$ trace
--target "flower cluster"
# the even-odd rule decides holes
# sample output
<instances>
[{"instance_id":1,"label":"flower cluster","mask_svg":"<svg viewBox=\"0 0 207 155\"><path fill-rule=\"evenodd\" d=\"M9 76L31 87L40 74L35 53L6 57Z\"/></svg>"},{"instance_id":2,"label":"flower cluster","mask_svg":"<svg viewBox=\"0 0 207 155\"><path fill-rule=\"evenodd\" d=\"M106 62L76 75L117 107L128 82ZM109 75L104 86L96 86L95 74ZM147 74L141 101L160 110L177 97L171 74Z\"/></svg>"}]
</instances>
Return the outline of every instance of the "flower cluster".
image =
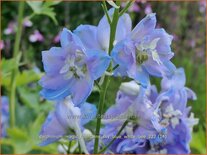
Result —
<instances>
[{"instance_id":1,"label":"flower cluster","mask_svg":"<svg viewBox=\"0 0 207 155\"><path fill-rule=\"evenodd\" d=\"M124 121L129 120L129 122L125 129L122 131L121 135L107 151L107 152L140 154L145 153L157 154L161 153L176 154L185 154L190 153L189 144L191 137L192 127L198 123L198 119L195 119L193 113L189 113L191 108L186 106L188 99L196 99L194 92L185 86L185 75L183 69L179 67L175 72L171 79L163 78L161 87L162 89L160 93L158 93L156 87L153 85L148 85L147 89L144 89L134 81L128 82L121 85L116 98L116 104L107 110L106 115L112 115L114 119L103 119L105 126L102 130L101 134L115 136L118 131L121 127ZM102 142L106 145L112 139L103 139ZM126 115L121 119L115 119L121 116L119 115Z\"/></svg>"},{"instance_id":2,"label":"flower cluster","mask_svg":"<svg viewBox=\"0 0 207 155\"><path fill-rule=\"evenodd\" d=\"M161 28L156 28L156 17L155 13L149 14L143 19L132 29L132 22L130 16L125 13L118 19L113 45L112 51L109 51L110 34L110 26L108 19L113 17L114 13L114 9L109 9L107 18L106 14L100 21L98 26L88 25L81 25L72 32L68 29L64 28L60 35L60 39L61 47L53 47L47 51L42 51L42 57L44 68L46 73L41 79L39 83L43 88L40 93L45 99L56 101L55 110L49 114L44 124L40 133L42 140L41 145L46 145L58 140L64 136L73 135L77 135L76 139L81 146L81 150L85 153L93 153L94 138L86 138L89 132L84 125L94 118L97 112L95 105L85 102L93 90L94 82L105 76L109 76L114 77L118 76L131 78L133 81L122 84L117 94L116 103L106 111L105 115L111 117L102 119L102 123L105 125L101 130L101 135L114 136L116 135L124 122L129 122L120 134L121 138L115 140L113 144L106 149L105 153L189 153L189 143L191 136L192 127L199 121L193 118L193 114L189 116L190 108L187 107L187 100L196 98L195 94L189 88L185 87L185 76L183 68L177 69L170 60L174 55L170 47L173 37ZM150 85L149 76L162 77L162 89L159 94L155 86ZM113 139L109 138L107 139L101 139L100 148L109 143ZM113 71L107 69L112 67L114 67ZM91 117L83 117L87 115Z\"/></svg>"}]
</instances>

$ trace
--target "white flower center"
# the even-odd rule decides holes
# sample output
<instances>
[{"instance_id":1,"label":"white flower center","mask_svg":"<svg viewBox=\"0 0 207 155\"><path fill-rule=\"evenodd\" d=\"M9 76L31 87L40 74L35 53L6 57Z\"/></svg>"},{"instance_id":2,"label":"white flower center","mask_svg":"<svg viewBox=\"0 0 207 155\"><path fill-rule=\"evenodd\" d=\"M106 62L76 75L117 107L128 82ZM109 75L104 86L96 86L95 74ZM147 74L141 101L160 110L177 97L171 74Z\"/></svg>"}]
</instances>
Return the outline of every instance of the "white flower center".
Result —
<instances>
[{"instance_id":1,"label":"white flower center","mask_svg":"<svg viewBox=\"0 0 207 155\"><path fill-rule=\"evenodd\" d=\"M77 50L75 54L76 55L70 55L66 58L64 66L61 68L59 73L62 74L64 74L64 78L67 79L69 79L73 77L78 78L76 79L82 78L84 77L87 71L87 67L85 63L84 62L84 53L83 55L82 51Z\"/></svg>"},{"instance_id":2,"label":"white flower center","mask_svg":"<svg viewBox=\"0 0 207 155\"><path fill-rule=\"evenodd\" d=\"M179 110L174 110L173 106L171 105L169 105L166 109L164 113L163 114L164 119L161 121L161 124L167 126L171 123L172 127L175 128L179 123L179 118L182 114L183 113Z\"/></svg>"},{"instance_id":3,"label":"white flower center","mask_svg":"<svg viewBox=\"0 0 207 155\"><path fill-rule=\"evenodd\" d=\"M144 41L140 41L142 42L135 45L136 47L136 59L138 63L138 64L142 64L144 62L148 60L149 56L151 56L153 60L157 62L158 64L162 64L162 63L157 52L156 48L157 44L160 39L161 38L155 38L155 39L150 42L151 43L147 43Z\"/></svg>"}]
</instances>

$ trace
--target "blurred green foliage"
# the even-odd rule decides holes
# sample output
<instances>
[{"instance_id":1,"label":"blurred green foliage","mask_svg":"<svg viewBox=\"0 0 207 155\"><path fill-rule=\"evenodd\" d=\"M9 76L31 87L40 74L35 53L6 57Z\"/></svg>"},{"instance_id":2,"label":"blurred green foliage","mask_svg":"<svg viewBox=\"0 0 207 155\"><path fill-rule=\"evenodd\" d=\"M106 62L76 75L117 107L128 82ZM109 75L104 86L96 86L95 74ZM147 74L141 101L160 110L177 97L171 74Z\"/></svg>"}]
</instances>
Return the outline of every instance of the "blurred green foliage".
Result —
<instances>
[{"instance_id":1,"label":"blurred green foliage","mask_svg":"<svg viewBox=\"0 0 207 155\"><path fill-rule=\"evenodd\" d=\"M100 2L40 2L27 2L23 17L29 17L33 23L32 27L24 28L21 43L21 51L23 54L21 58L21 63L19 67L20 72L17 76L17 86L16 115L17 127L12 129L7 129L8 137L1 140L2 148L2 153L57 153L57 143L44 147L38 147L39 140L38 133L45 118L49 111L53 109L53 103L43 100L38 93L41 88L36 84L42 75L41 51L46 50L53 46L59 46L59 43L54 42L55 36L65 27L74 30L79 24L90 24L97 25L103 14ZM192 153L206 153L206 141L205 137L206 123L206 85L205 46L206 40L205 33L205 12L202 12L201 7L199 2L147 2L145 3L138 3L140 10L139 12L129 12L133 20L133 25L136 25L145 15L144 10L147 5L150 5L153 12L157 14L158 27L164 27L166 31L174 36L174 40L172 46L175 56L172 60L178 67L184 67L186 74L187 86L196 92L198 100L189 102L189 106L192 106L192 110L200 120L198 125L194 128L191 145ZM17 20L17 10L18 2L2 2L1 19L1 39L5 44L2 54L1 66L2 70L2 95L8 95L11 72L15 63L13 58L11 58L12 55L15 33L7 36L4 32L10 22ZM111 82L107 95L107 101L105 105L105 109L114 103L115 97L120 84L123 79L119 78L114 78ZM35 30L39 30L44 37L44 42L30 42L29 37ZM87 101L98 104L98 92L94 91ZM151 83L160 87L160 79L152 78ZM41 68L39 72L37 68ZM94 129L90 126L93 132Z\"/></svg>"}]
</instances>

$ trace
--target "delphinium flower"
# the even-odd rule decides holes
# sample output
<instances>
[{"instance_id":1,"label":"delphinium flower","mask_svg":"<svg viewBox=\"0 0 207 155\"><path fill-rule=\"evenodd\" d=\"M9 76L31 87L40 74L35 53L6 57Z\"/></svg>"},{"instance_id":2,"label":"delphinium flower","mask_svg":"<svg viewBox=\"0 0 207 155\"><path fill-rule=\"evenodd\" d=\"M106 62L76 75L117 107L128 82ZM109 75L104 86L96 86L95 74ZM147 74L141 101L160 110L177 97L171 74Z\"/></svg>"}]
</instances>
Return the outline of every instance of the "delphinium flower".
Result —
<instances>
[{"instance_id":1,"label":"delphinium flower","mask_svg":"<svg viewBox=\"0 0 207 155\"><path fill-rule=\"evenodd\" d=\"M6 130L8 128L9 124L9 101L7 97L6 96L2 96L1 99L1 137L5 137L7 135Z\"/></svg>"},{"instance_id":2,"label":"delphinium flower","mask_svg":"<svg viewBox=\"0 0 207 155\"><path fill-rule=\"evenodd\" d=\"M101 129L101 134L113 137L119 130L124 120L131 117L117 117L123 115L130 116L137 116L136 119L129 119L129 123L121 133L121 138L116 139L112 145L107 149L105 153L113 152L114 153L148 153L155 154L159 153L170 154L177 154L181 153L185 154L190 153L189 144L191 137L192 127L198 123L198 119L195 119L193 113L189 114L190 110L186 105L188 99L196 99L195 93L185 86L185 75L183 69L177 69L171 79L163 78L162 83L162 91L158 94L156 87L149 85L146 90L142 91L142 87L137 85L134 81L121 86L116 99L116 104L107 110L104 117L110 117L103 120L105 127ZM102 139L103 144L106 145L113 139ZM145 98L141 97L139 101L139 96L144 92ZM90 146L88 150L92 149ZM125 115L127 111L128 115Z\"/></svg>"},{"instance_id":3,"label":"delphinium flower","mask_svg":"<svg viewBox=\"0 0 207 155\"><path fill-rule=\"evenodd\" d=\"M97 110L95 106L91 104L87 103L82 104L80 107L75 107L74 103L72 101L70 96L62 100L57 102L54 112L50 112L45 122L42 127L40 134L40 136L42 139L41 146L47 145L56 141L62 138L64 138L64 136L69 136L69 137L65 137L69 140L71 140L70 138L71 135L75 135L78 137L76 138L81 146L82 150L84 153L88 153L87 149L86 149L84 140L82 135L82 131L84 131L84 125L88 123L91 120L95 118Z\"/></svg>"},{"instance_id":4,"label":"delphinium flower","mask_svg":"<svg viewBox=\"0 0 207 155\"><path fill-rule=\"evenodd\" d=\"M116 44L112 51L112 56L114 60L115 64L120 66L115 70L114 75L128 76L141 83L145 88L149 82L149 75L160 77L167 76L171 76L171 75L175 69L175 67L170 61L174 54L173 53L170 46L172 40L172 36L168 34L165 30L161 28L157 29L155 28L156 24L156 20L155 13L151 13L153 14L148 14L145 18L141 20L125 39L121 41Z\"/></svg>"},{"instance_id":5,"label":"delphinium flower","mask_svg":"<svg viewBox=\"0 0 207 155\"><path fill-rule=\"evenodd\" d=\"M191 107L187 107L187 103L188 99L196 100L196 96L194 92L190 89L186 87L185 86L185 74L183 69L179 67L175 72L172 78L171 79L165 78L162 81L162 91L158 96L156 102L156 106L159 105L157 110L160 114L162 118L160 122L163 126L166 126L168 131L167 134L167 138L164 146L156 146L156 148L163 148L166 149L167 153L174 154L178 154L182 153L185 154L190 153L190 149L189 144L191 139L191 135L192 129L194 125L198 124L198 119L194 118L194 114L190 112ZM156 151L155 147L154 149L153 147L152 152L156 152Z\"/></svg>"},{"instance_id":6,"label":"delphinium flower","mask_svg":"<svg viewBox=\"0 0 207 155\"><path fill-rule=\"evenodd\" d=\"M44 67L46 74L40 81L40 84L44 89L40 92L43 97L50 100L55 100L62 99L70 95L74 104L77 105L85 101L90 94L93 88L94 79L95 80L102 76L102 75L106 70L109 64L111 59L106 52L99 50L92 50L86 49L81 41L78 36L74 34L70 31L64 28L62 32L60 37L61 47L54 47L47 51L42 51L42 56Z\"/></svg>"},{"instance_id":7,"label":"delphinium flower","mask_svg":"<svg viewBox=\"0 0 207 155\"><path fill-rule=\"evenodd\" d=\"M134 81L132 81L127 83L123 83L120 87L120 89L117 94L116 101L115 105L114 105L107 110L102 121L104 123L105 127L101 129L101 136L108 136L110 137L100 139L105 146L111 141L113 136L115 136L118 131L121 127L123 123L127 120L129 121L128 125L126 126L124 130L121 134L121 138L115 140L115 142L108 149L105 153L113 152L114 153L144 153L145 149L144 145L149 138L153 135L160 134L164 132L164 128L159 124L159 116L154 113L155 109L152 104L151 99L153 100L153 96L151 95L154 87L152 87L152 91L150 89L148 90L139 85ZM90 143L87 145L90 152L93 148ZM123 138L127 136L130 138ZM135 138L132 137L135 136Z\"/></svg>"},{"instance_id":8,"label":"delphinium flower","mask_svg":"<svg viewBox=\"0 0 207 155\"><path fill-rule=\"evenodd\" d=\"M33 43L34 42L40 42L44 41L44 36L37 30L35 30L34 33L29 36L29 41Z\"/></svg>"},{"instance_id":9,"label":"delphinium flower","mask_svg":"<svg viewBox=\"0 0 207 155\"><path fill-rule=\"evenodd\" d=\"M86 48L93 49L102 49L100 50L108 51L109 46L110 32L110 26L107 19L106 15L104 15L97 26L89 25L81 25L74 30L74 33L79 36ZM119 19L117 25L116 35L115 38L114 45L118 42L122 40L130 33L132 24L131 20L129 15L125 13ZM114 11L114 9L110 9L108 12L108 13L111 19L112 18Z\"/></svg>"}]
</instances>

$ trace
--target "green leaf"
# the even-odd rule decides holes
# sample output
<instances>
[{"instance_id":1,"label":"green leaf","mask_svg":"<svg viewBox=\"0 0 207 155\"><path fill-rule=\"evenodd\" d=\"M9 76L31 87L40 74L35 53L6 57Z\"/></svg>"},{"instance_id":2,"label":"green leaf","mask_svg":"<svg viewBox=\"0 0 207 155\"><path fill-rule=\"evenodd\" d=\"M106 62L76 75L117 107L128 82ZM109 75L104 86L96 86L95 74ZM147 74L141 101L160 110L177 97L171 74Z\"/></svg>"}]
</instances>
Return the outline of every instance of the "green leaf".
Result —
<instances>
[{"instance_id":1,"label":"green leaf","mask_svg":"<svg viewBox=\"0 0 207 155\"><path fill-rule=\"evenodd\" d=\"M8 134L11 139L15 140L24 141L28 139L28 137L27 133L22 130L18 128L11 128L13 129L8 128L7 131Z\"/></svg>"},{"instance_id":2,"label":"green leaf","mask_svg":"<svg viewBox=\"0 0 207 155\"><path fill-rule=\"evenodd\" d=\"M43 7L41 14L45 15L51 18L56 25L58 24L57 19L56 21L55 15L56 15L53 8L44 6Z\"/></svg>"},{"instance_id":3,"label":"green leaf","mask_svg":"<svg viewBox=\"0 0 207 155\"><path fill-rule=\"evenodd\" d=\"M17 75L17 83L16 81L17 86L23 85L33 82L37 81L41 78L41 74L40 73L36 73L32 68L31 70L27 70L23 71L21 74L20 73L18 77Z\"/></svg>"},{"instance_id":4,"label":"green leaf","mask_svg":"<svg viewBox=\"0 0 207 155\"><path fill-rule=\"evenodd\" d=\"M37 112L39 109L39 104L38 106L39 100L39 94L37 93L31 92L27 89L23 87L19 87L18 89L19 95L21 102L27 106L36 110Z\"/></svg>"},{"instance_id":5,"label":"green leaf","mask_svg":"<svg viewBox=\"0 0 207 155\"><path fill-rule=\"evenodd\" d=\"M33 145L37 145L39 144L41 139L39 137L39 133L41 129L43 122L44 124L45 117L43 113L40 113L34 122L30 125L30 129L29 133L30 137L33 141Z\"/></svg>"},{"instance_id":6,"label":"green leaf","mask_svg":"<svg viewBox=\"0 0 207 155\"><path fill-rule=\"evenodd\" d=\"M63 2L61 0L57 0L55 1L45 1L44 6L48 7L56 5L60 3L61 2Z\"/></svg>"},{"instance_id":7,"label":"green leaf","mask_svg":"<svg viewBox=\"0 0 207 155\"><path fill-rule=\"evenodd\" d=\"M57 21L55 17L56 15L54 11L54 10L53 6L58 4L61 2L59 1L47 1L43 3L43 1L27 1L27 3L32 9L34 13L34 14L39 15L45 15L51 18L56 25L57 25Z\"/></svg>"},{"instance_id":8,"label":"green leaf","mask_svg":"<svg viewBox=\"0 0 207 155\"><path fill-rule=\"evenodd\" d=\"M3 58L0 63L0 64L2 71L2 75L3 79L9 77L7 76L11 75L12 70L16 68L17 66L17 61L18 63L21 58L21 54L18 54L16 58L15 57L10 59L7 59Z\"/></svg>"},{"instance_id":9,"label":"green leaf","mask_svg":"<svg viewBox=\"0 0 207 155\"><path fill-rule=\"evenodd\" d=\"M198 132L194 132L192 136L192 139L190 145L192 148L197 150L198 151L200 152L198 153L205 154L206 154L206 137L205 132L200 125L199 128Z\"/></svg>"},{"instance_id":10,"label":"green leaf","mask_svg":"<svg viewBox=\"0 0 207 155\"><path fill-rule=\"evenodd\" d=\"M43 1L26 1L28 5L32 8L33 12L38 13L40 13L42 9L42 7Z\"/></svg>"},{"instance_id":11,"label":"green leaf","mask_svg":"<svg viewBox=\"0 0 207 155\"><path fill-rule=\"evenodd\" d=\"M14 149L14 153L19 154L27 153L27 152L31 150L32 146L28 135L26 130L25 129L13 128L12 129L8 128L7 131L8 135L10 138L11 143Z\"/></svg>"},{"instance_id":12,"label":"green leaf","mask_svg":"<svg viewBox=\"0 0 207 155\"><path fill-rule=\"evenodd\" d=\"M29 84L29 83L38 81L41 77L42 75L41 73L37 73L32 69L30 70L26 70L21 73L19 73L15 76L17 76L16 81L17 79L16 84L17 86L26 85L24 84ZM7 68L6 71L2 72L2 85L6 87L7 88L9 88L11 77L11 71L10 69L12 68ZM10 63L12 63L11 61Z\"/></svg>"}]
</instances>

